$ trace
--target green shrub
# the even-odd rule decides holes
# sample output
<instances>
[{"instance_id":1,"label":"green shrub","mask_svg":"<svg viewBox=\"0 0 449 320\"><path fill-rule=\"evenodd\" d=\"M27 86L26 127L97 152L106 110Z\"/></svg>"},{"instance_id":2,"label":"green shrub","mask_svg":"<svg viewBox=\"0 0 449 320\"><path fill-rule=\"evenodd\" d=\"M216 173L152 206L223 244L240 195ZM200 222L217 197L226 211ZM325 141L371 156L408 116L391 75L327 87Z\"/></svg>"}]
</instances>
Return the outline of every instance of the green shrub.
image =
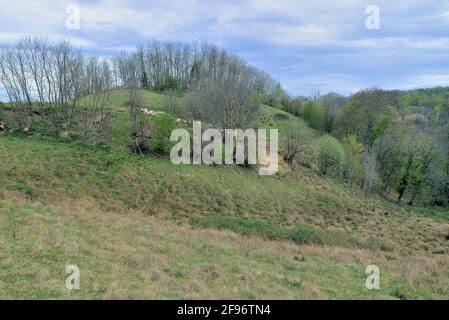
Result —
<instances>
[{"instance_id":1,"label":"green shrub","mask_svg":"<svg viewBox=\"0 0 449 320\"><path fill-rule=\"evenodd\" d=\"M363 167L361 161L364 150L364 145L358 142L356 136L352 134L345 137L342 145L345 151L345 158L343 166L343 174L346 181L351 186L357 180L361 180L363 172Z\"/></svg>"},{"instance_id":2,"label":"green shrub","mask_svg":"<svg viewBox=\"0 0 449 320\"><path fill-rule=\"evenodd\" d=\"M217 217L210 217L201 219L200 221L196 223L202 227L220 229L226 229L247 236L252 236L256 235L268 240L288 240L300 244L315 244L338 245L344 246L349 244L348 240L342 236L319 230L307 225L297 225L289 227L280 226L274 223L266 221L252 219L252 220L236 217L221 216Z\"/></svg>"},{"instance_id":3,"label":"green shrub","mask_svg":"<svg viewBox=\"0 0 449 320\"><path fill-rule=\"evenodd\" d=\"M168 76L165 80L165 81L161 88L160 88L162 91L167 90L176 90L179 88L180 84L180 80L172 76Z\"/></svg>"},{"instance_id":4,"label":"green shrub","mask_svg":"<svg viewBox=\"0 0 449 320\"><path fill-rule=\"evenodd\" d=\"M317 129L321 129L324 117L324 112L323 107L319 104L315 102L311 101L309 101L305 103L305 104L302 111L302 116L305 121L313 128Z\"/></svg>"},{"instance_id":5,"label":"green shrub","mask_svg":"<svg viewBox=\"0 0 449 320\"><path fill-rule=\"evenodd\" d=\"M150 141L150 148L153 152L161 154L169 154L174 143L170 141L170 136L172 132L176 127L176 122L174 118L169 114L162 114L154 117L152 123L152 127Z\"/></svg>"},{"instance_id":6,"label":"green shrub","mask_svg":"<svg viewBox=\"0 0 449 320\"><path fill-rule=\"evenodd\" d=\"M339 142L335 138L328 135L325 135L320 138L318 143L317 162L320 174L325 175L327 174L340 175L342 168L343 162L345 158L345 152L343 148Z\"/></svg>"},{"instance_id":7,"label":"green shrub","mask_svg":"<svg viewBox=\"0 0 449 320\"><path fill-rule=\"evenodd\" d=\"M274 113L274 118L277 120L281 121L285 121L289 120L289 115L287 114L280 113L276 113L275 115Z\"/></svg>"},{"instance_id":8,"label":"green shrub","mask_svg":"<svg viewBox=\"0 0 449 320\"><path fill-rule=\"evenodd\" d=\"M286 238L297 243L302 244L326 244L326 236L321 232L310 226L304 225L297 225L290 229L285 229Z\"/></svg>"}]
</instances>

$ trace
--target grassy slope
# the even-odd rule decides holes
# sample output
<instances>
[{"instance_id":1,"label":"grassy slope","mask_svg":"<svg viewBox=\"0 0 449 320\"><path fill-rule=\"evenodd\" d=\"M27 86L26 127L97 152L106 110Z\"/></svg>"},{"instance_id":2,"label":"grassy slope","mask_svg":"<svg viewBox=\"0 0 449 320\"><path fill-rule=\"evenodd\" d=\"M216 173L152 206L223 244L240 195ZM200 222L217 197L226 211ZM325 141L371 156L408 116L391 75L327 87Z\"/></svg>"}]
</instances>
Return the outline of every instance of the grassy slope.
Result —
<instances>
[{"instance_id":1,"label":"grassy slope","mask_svg":"<svg viewBox=\"0 0 449 320\"><path fill-rule=\"evenodd\" d=\"M105 210L88 199L68 200L56 205L45 205L38 201L30 201L17 194L2 191L0 195L0 246L0 298L186 298L345 298L447 298L449 262L446 257L402 256L396 254L322 246L299 246L289 242L266 241L254 237L246 238L227 231L202 230L183 225L177 225L131 210ZM364 286L365 277L364 270L370 263L375 263L381 267L381 289L377 291L366 290ZM81 270L81 288L78 292L65 290L65 266L75 263Z\"/></svg>"},{"instance_id":2,"label":"grassy slope","mask_svg":"<svg viewBox=\"0 0 449 320\"><path fill-rule=\"evenodd\" d=\"M322 180L310 172L272 177L260 177L253 171L232 167L174 166L166 159L151 157L141 158L130 154L120 145L125 139L127 112L119 106L125 100L123 92L114 92L112 101L116 111L114 125L114 145L110 150L12 137L0 137L0 192L0 245L7 250L0 252L0 297L154 298L178 297L203 298L346 298L449 297L448 268L448 244L449 226L443 213L399 207L376 198L366 198L331 181ZM64 288L64 267L70 263L79 264L84 276L81 292L69 294ZM369 264L378 264L382 271L381 290L373 292L364 288L364 268ZM273 115L283 112L264 106L261 117L266 127L283 127L286 121ZM155 110L164 97L147 92L148 106ZM226 231L203 230L202 227L229 229L247 236L243 237ZM311 137L317 134L302 124ZM302 121L289 115L290 120Z\"/></svg>"}]
</instances>

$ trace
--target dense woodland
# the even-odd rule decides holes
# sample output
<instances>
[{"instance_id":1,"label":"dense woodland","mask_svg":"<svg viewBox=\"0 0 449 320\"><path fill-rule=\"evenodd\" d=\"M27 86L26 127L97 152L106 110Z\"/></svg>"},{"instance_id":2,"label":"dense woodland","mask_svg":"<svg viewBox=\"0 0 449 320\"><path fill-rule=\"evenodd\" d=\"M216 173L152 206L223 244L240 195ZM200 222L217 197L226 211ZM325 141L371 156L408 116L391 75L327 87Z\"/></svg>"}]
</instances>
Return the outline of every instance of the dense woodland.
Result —
<instances>
[{"instance_id":1,"label":"dense woodland","mask_svg":"<svg viewBox=\"0 0 449 320\"><path fill-rule=\"evenodd\" d=\"M420 89L407 91L389 91L373 88L362 90L349 97L343 97L333 93L312 98L301 98L294 110L295 113L301 116L313 127L328 135L322 138L323 148L331 149L332 158L338 158L335 163L321 165L326 168L326 175L329 167L335 167L330 173L352 186L357 185L367 192L380 192L394 198L399 202L405 202L411 205L418 203L422 205L437 206L445 205L448 199L449 165L449 128L448 117L449 88ZM293 98L286 109L292 108ZM333 164L342 162L342 166Z\"/></svg>"},{"instance_id":2,"label":"dense woodland","mask_svg":"<svg viewBox=\"0 0 449 320\"><path fill-rule=\"evenodd\" d=\"M130 113L132 151L143 154L150 150L160 154L168 152L167 135L176 124L174 117L166 116L150 123L141 113L143 104L135 88L141 88L166 92L166 108L173 116L189 120L198 119L222 128L246 128L257 124L257 115L261 104L270 105L302 118L313 128L323 134L311 150L313 161L307 164L319 174L346 184L348 188L358 188L367 193L379 193L400 203L425 206L447 206L449 199L449 88L443 87L405 91L388 91L376 88L364 89L348 97L333 93L321 95L316 91L308 97L293 97L284 90L281 85L264 72L248 65L245 61L211 44L187 44L154 42L137 48L134 53L123 53L109 58L90 56L73 47L69 42L51 43L43 39L29 38L12 45L2 45L0 51L0 85L9 98L0 109L0 134L17 132L28 135L44 135L58 139L71 139L91 144L107 145L111 134L110 126L112 115L108 105L108 93L115 88L130 89L128 105ZM283 133L283 159L294 168L304 163L301 158L305 147L299 130L293 126ZM184 97L180 106L173 97L177 93Z\"/></svg>"}]
</instances>

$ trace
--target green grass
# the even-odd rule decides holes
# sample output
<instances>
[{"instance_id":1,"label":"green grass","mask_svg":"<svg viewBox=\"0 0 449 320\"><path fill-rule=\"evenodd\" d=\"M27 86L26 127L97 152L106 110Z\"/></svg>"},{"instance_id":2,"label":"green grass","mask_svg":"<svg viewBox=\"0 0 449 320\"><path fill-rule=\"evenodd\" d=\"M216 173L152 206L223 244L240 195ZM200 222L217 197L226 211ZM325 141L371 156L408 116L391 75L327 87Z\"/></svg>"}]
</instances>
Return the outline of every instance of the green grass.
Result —
<instances>
[{"instance_id":1,"label":"green grass","mask_svg":"<svg viewBox=\"0 0 449 320\"><path fill-rule=\"evenodd\" d=\"M292 227L284 227L271 220L269 221L264 221L252 219L245 219L237 217L217 216L219 217L208 217L193 223L202 227L218 229L220 230L227 229L246 236L258 236L268 240L287 240L299 244L313 244L341 246L351 246L350 240L345 238L345 236L322 231L308 225L301 225L299 224Z\"/></svg>"},{"instance_id":2,"label":"green grass","mask_svg":"<svg viewBox=\"0 0 449 320\"><path fill-rule=\"evenodd\" d=\"M104 207L119 205L127 209L137 209L146 214L187 222L194 218L222 216L261 220L291 228L300 225L310 225L316 229L331 233L346 234L355 240L354 245L359 247L396 248L412 253L416 250L434 252L447 252L448 220L434 219L430 210L415 210L386 202L379 198L368 198L329 180L324 180L311 173L304 172L298 176L260 177L255 170L229 166L208 166L188 165L174 166L167 158L147 156L143 157L131 154L124 148L102 148L10 137L0 137L0 151L3 160L0 166L0 182L3 189L20 192L27 197L49 203L67 198L91 197Z\"/></svg>"},{"instance_id":3,"label":"green grass","mask_svg":"<svg viewBox=\"0 0 449 320\"><path fill-rule=\"evenodd\" d=\"M113 142L110 148L106 148L38 139L24 136L0 136L0 243L0 297L37 298L386 298L410 298L449 297L448 288L449 223L447 211L400 206L375 196L370 197L330 180L324 179L307 169L271 177L260 177L255 170L232 166L173 165L168 158L132 155L126 148L129 132L128 110L122 105L127 96L121 91L114 91L111 96L113 115ZM260 120L263 127L284 130L288 121L297 121L311 140L319 136L300 119L270 107L262 106ZM65 264L79 264L86 273L82 281L84 289L79 292L67 292L63 284ZM364 288L364 268L370 264L378 264L384 273L381 291L369 291ZM159 93L144 91L150 109L158 109L165 97Z\"/></svg>"},{"instance_id":4,"label":"green grass","mask_svg":"<svg viewBox=\"0 0 449 320\"><path fill-rule=\"evenodd\" d=\"M203 298L234 299L311 299L336 298L353 299L448 298L448 260L441 256L429 261L429 257L409 256L325 246L300 246L291 242L268 241L221 231L196 229L147 216L137 211L118 210L114 211L105 210L89 200L83 199L52 205L45 205L38 201L31 201L4 190L0 194L0 297L26 299L193 299ZM378 264L381 270L381 290L367 290L364 285L366 277L364 270L368 264ZM65 267L70 264L78 265L81 274L80 289L71 291L65 288Z\"/></svg>"},{"instance_id":5,"label":"green grass","mask_svg":"<svg viewBox=\"0 0 449 320\"><path fill-rule=\"evenodd\" d=\"M161 92L149 90L140 89L138 90L142 97L143 107L152 110L165 111L163 107L164 100L165 98L165 94ZM129 99L129 95L128 90L124 89L117 90L111 90L109 97L109 103L112 108L118 111L127 111L126 103ZM179 92L176 96L176 100L181 103L183 94Z\"/></svg>"},{"instance_id":6,"label":"green grass","mask_svg":"<svg viewBox=\"0 0 449 320\"><path fill-rule=\"evenodd\" d=\"M260 128L271 129L278 129L281 134L286 130L287 124L291 122L295 122L301 129L301 133L303 137L310 139L316 138L320 136L319 132L314 129L310 128L304 120L288 113L284 111L270 106L262 105L259 112L258 120L260 124Z\"/></svg>"}]
</instances>

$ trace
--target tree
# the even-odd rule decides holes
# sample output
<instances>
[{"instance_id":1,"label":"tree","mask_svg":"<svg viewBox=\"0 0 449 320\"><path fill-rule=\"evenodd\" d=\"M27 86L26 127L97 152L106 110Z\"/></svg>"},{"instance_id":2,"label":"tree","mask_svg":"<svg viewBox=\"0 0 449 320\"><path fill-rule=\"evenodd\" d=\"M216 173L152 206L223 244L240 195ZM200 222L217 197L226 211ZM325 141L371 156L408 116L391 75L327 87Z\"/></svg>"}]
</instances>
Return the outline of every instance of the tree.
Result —
<instances>
[{"instance_id":1,"label":"tree","mask_svg":"<svg viewBox=\"0 0 449 320\"><path fill-rule=\"evenodd\" d=\"M224 81L220 83L211 81L207 81L199 85L187 94L185 101L185 110L189 113L191 118L197 120L204 120L211 124L216 125L223 129L229 129L246 128L251 122L255 120L259 107L256 101L252 98L252 94L250 89L235 81Z\"/></svg>"},{"instance_id":2,"label":"tree","mask_svg":"<svg viewBox=\"0 0 449 320\"><path fill-rule=\"evenodd\" d=\"M374 88L370 89L361 90L351 97L347 105L343 108L341 125L348 134L355 133L357 137L365 146L370 151L374 143L379 136L379 130L376 130L385 118L395 118L395 113L394 108L390 107L394 104L394 96L390 93L381 89Z\"/></svg>"},{"instance_id":3,"label":"tree","mask_svg":"<svg viewBox=\"0 0 449 320\"><path fill-rule=\"evenodd\" d=\"M106 108L108 94L105 92L112 86L112 77L109 63L97 57L86 57L78 50L72 47L70 43L66 41L51 44L44 39L36 38L25 38L12 45L0 48L0 79L8 95L16 117L16 126L32 135L36 123L47 125L45 132L49 132L54 138L65 137L72 137L81 138L86 142L95 144L105 142L109 135L109 115Z\"/></svg>"},{"instance_id":4,"label":"tree","mask_svg":"<svg viewBox=\"0 0 449 320\"><path fill-rule=\"evenodd\" d=\"M180 107L179 109L179 104L176 98L176 93L174 90L171 90L167 91L162 102L162 107L165 111L177 116L181 116L182 113Z\"/></svg>"},{"instance_id":5,"label":"tree","mask_svg":"<svg viewBox=\"0 0 449 320\"><path fill-rule=\"evenodd\" d=\"M288 96L287 92L285 91L280 83L278 83L275 88L274 94L271 99L270 105L277 108L281 109L285 108L284 107L288 102L289 97Z\"/></svg>"},{"instance_id":6,"label":"tree","mask_svg":"<svg viewBox=\"0 0 449 320\"><path fill-rule=\"evenodd\" d=\"M444 93L438 97L436 103L437 103L436 110L438 121L438 126L437 135L445 155L445 160L446 164L445 169L445 173L443 192L445 200L449 200L449 93Z\"/></svg>"},{"instance_id":7,"label":"tree","mask_svg":"<svg viewBox=\"0 0 449 320\"><path fill-rule=\"evenodd\" d=\"M142 73L142 87L144 88L148 88L150 87L149 82L147 75L147 74L144 70Z\"/></svg>"},{"instance_id":8,"label":"tree","mask_svg":"<svg viewBox=\"0 0 449 320\"><path fill-rule=\"evenodd\" d=\"M284 108L285 111L301 118L304 102L303 98L299 97L295 97L293 98L289 98L287 103L285 103Z\"/></svg>"},{"instance_id":9,"label":"tree","mask_svg":"<svg viewBox=\"0 0 449 320\"><path fill-rule=\"evenodd\" d=\"M437 155L434 138L422 132L414 132L410 130L402 137L400 146L402 157L402 164L397 168L398 182L397 190L398 194L397 202L400 203L404 196L406 191L410 190L411 194L409 204L412 204L421 191L429 176L429 172L428 171Z\"/></svg>"},{"instance_id":10,"label":"tree","mask_svg":"<svg viewBox=\"0 0 449 320\"><path fill-rule=\"evenodd\" d=\"M354 132L363 143L365 147L364 173L364 177L361 188L367 191L371 191L373 187L374 177L377 165L377 155L378 149L374 150L373 147L378 138L382 137L389 122L390 118L394 117L394 111L391 106L394 102L395 97L389 92L375 88L360 91L352 96L350 100L343 110L342 119L342 124L345 131Z\"/></svg>"},{"instance_id":11,"label":"tree","mask_svg":"<svg viewBox=\"0 0 449 320\"><path fill-rule=\"evenodd\" d=\"M401 156L401 150L398 144L399 138L395 132L390 132L384 140L383 145L378 154L377 158L379 165L379 170L381 178L383 182L383 190L387 190L393 176L401 164L402 159Z\"/></svg>"},{"instance_id":12,"label":"tree","mask_svg":"<svg viewBox=\"0 0 449 320\"><path fill-rule=\"evenodd\" d=\"M305 121L313 128L317 129L321 129L323 121L323 114L324 112L322 107L323 106L318 103L314 101L310 100L304 104L304 106L302 112L302 116Z\"/></svg>"},{"instance_id":13,"label":"tree","mask_svg":"<svg viewBox=\"0 0 449 320\"><path fill-rule=\"evenodd\" d=\"M318 155L318 166L320 174L325 175L330 173L336 176L340 175L345 155L344 149L340 144L335 138L328 135L324 135L319 139L317 157Z\"/></svg>"},{"instance_id":14,"label":"tree","mask_svg":"<svg viewBox=\"0 0 449 320\"><path fill-rule=\"evenodd\" d=\"M337 113L342 107L345 103L346 99L338 94L334 93L330 93L326 95L321 97L320 96L320 101L323 107L323 122L322 126L325 133L332 133L334 128Z\"/></svg>"},{"instance_id":15,"label":"tree","mask_svg":"<svg viewBox=\"0 0 449 320\"><path fill-rule=\"evenodd\" d=\"M142 155L149 150L149 141L151 129L149 121L145 117L142 111L143 105L143 101L140 93L134 89L129 91L129 97L127 103L129 109L129 113L131 125L131 136L132 140L131 151Z\"/></svg>"},{"instance_id":16,"label":"tree","mask_svg":"<svg viewBox=\"0 0 449 320\"><path fill-rule=\"evenodd\" d=\"M428 148L423 149L418 162L417 170L415 170L411 178L410 187L411 191L411 195L410 199L408 203L409 205L413 205L415 200L418 195L422 192L424 184L428 182L430 174L429 170L433 162L437 156L436 150L435 150L433 144L426 147Z\"/></svg>"},{"instance_id":17,"label":"tree","mask_svg":"<svg viewBox=\"0 0 449 320\"><path fill-rule=\"evenodd\" d=\"M174 118L170 114L164 113L166 114L157 115L153 120L150 141L150 147L152 151L158 154L169 154L170 150L174 143L170 141L170 137L171 133L175 128L176 123Z\"/></svg>"},{"instance_id":18,"label":"tree","mask_svg":"<svg viewBox=\"0 0 449 320\"><path fill-rule=\"evenodd\" d=\"M284 133L284 153L283 158L287 163L291 164L304 147L305 142L304 138L301 133L301 129L299 125L295 122L289 122Z\"/></svg>"},{"instance_id":19,"label":"tree","mask_svg":"<svg viewBox=\"0 0 449 320\"><path fill-rule=\"evenodd\" d=\"M32 103L30 81L27 68L27 57L24 46L24 41L17 43L16 47L3 47L0 52L0 79L11 103L13 104L16 110L17 122L22 130L34 129L34 120L32 110Z\"/></svg>"},{"instance_id":20,"label":"tree","mask_svg":"<svg viewBox=\"0 0 449 320\"><path fill-rule=\"evenodd\" d=\"M139 46L135 52L121 54L113 59L113 72L116 83L128 88L136 87L151 88L158 90L189 90L195 88L199 82L208 79L215 82L228 81L237 81L248 86L253 90L257 90L258 94L261 98L268 97L273 100L277 93L276 87L278 83L265 73L253 67L247 65L243 60L220 49L216 46L208 43L199 44L195 43L190 45L178 43L154 41L146 46ZM281 104L286 92L282 90L280 98Z\"/></svg>"},{"instance_id":21,"label":"tree","mask_svg":"<svg viewBox=\"0 0 449 320\"><path fill-rule=\"evenodd\" d=\"M363 144L358 142L356 136L352 134L347 136L343 140L343 147L345 151L344 172L345 177L351 188L354 182L354 181L361 171L361 166L360 162L363 155L364 149Z\"/></svg>"}]
</instances>

